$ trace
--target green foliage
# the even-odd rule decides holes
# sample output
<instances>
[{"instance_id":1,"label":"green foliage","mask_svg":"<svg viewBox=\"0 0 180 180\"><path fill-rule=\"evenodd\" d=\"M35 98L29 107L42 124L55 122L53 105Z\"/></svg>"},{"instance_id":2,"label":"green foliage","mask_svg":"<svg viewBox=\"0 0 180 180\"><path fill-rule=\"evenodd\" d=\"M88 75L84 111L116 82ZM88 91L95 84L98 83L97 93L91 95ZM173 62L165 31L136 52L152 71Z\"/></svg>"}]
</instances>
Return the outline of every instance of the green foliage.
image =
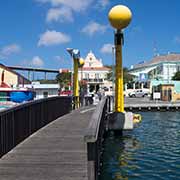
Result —
<instances>
[{"instance_id":1,"label":"green foliage","mask_svg":"<svg viewBox=\"0 0 180 180\"><path fill-rule=\"evenodd\" d=\"M56 79L60 85L61 88L65 87L69 85L70 85L71 79L71 72L61 72L63 73L59 73L56 77Z\"/></svg>"},{"instance_id":2,"label":"green foliage","mask_svg":"<svg viewBox=\"0 0 180 180\"><path fill-rule=\"evenodd\" d=\"M123 74L124 84L127 83L133 82L134 76L130 74L129 75L128 68L124 67L123 70Z\"/></svg>"},{"instance_id":3,"label":"green foliage","mask_svg":"<svg viewBox=\"0 0 180 180\"><path fill-rule=\"evenodd\" d=\"M40 82L40 84L57 84L59 82L55 79L48 80L40 79L38 80L36 80Z\"/></svg>"},{"instance_id":4,"label":"green foliage","mask_svg":"<svg viewBox=\"0 0 180 180\"><path fill-rule=\"evenodd\" d=\"M124 84L127 83L133 82L133 80L134 76L130 74L129 75L128 68L124 67L123 70L123 80ZM106 66L107 67L111 69L109 72L108 74L107 72L107 80L112 81L113 81L114 78L113 77L115 74L116 73L112 71L116 71L115 70L114 66L108 66L110 65Z\"/></svg>"},{"instance_id":5,"label":"green foliage","mask_svg":"<svg viewBox=\"0 0 180 180\"><path fill-rule=\"evenodd\" d=\"M180 81L180 71L177 71L173 77L172 76L172 80L175 80Z\"/></svg>"}]
</instances>

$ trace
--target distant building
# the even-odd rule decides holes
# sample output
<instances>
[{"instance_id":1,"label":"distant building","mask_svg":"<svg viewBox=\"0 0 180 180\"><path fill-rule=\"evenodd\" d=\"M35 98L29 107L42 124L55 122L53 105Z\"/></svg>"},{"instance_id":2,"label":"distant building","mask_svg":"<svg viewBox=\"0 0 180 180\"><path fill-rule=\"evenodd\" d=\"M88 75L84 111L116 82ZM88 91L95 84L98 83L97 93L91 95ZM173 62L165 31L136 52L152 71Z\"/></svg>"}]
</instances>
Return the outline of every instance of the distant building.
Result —
<instances>
[{"instance_id":1,"label":"distant building","mask_svg":"<svg viewBox=\"0 0 180 180\"><path fill-rule=\"evenodd\" d=\"M142 62L133 66L132 65L130 71L129 69L130 74L135 75L136 77L136 81L143 82L154 80L160 80L169 82L177 71L180 71L180 54L170 53L166 55L160 55L156 56L150 61L146 62Z\"/></svg>"},{"instance_id":2,"label":"distant building","mask_svg":"<svg viewBox=\"0 0 180 180\"><path fill-rule=\"evenodd\" d=\"M104 67L101 59L99 60L96 58L92 51L90 51L87 55L85 59L85 63L83 67L79 69L79 78L80 82L82 80L86 82L88 87L88 91L91 92L95 91L96 92L100 89L105 87L110 88L111 85L112 87L112 82L108 81L107 78L107 74L110 70L110 68Z\"/></svg>"},{"instance_id":3,"label":"distant building","mask_svg":"<svg viewBox=\"0 0 180 180\"><path fill-rule=\"evenodd\" d=\"M27 88L31 88L33 89L35 93L35 98L33 99L38 99L45 98L49 97L58 96L59 84L40 84L40 82L32 82L32 84L27 84L23 86Z\"/></svg>"},{"instance_id":4,"label":"distant building","mask_svg":"<svg viewBox=\"0 0 180 180\"><path fill-rule=\"evenodd\" d=\"M1 85L2 83L2 82L8 86L11 87L18 86L20 84L29 84L32 82L30 81L18 73L14 71L2 64L0 64L0 75Z\"/></svg>"}]
</instances>

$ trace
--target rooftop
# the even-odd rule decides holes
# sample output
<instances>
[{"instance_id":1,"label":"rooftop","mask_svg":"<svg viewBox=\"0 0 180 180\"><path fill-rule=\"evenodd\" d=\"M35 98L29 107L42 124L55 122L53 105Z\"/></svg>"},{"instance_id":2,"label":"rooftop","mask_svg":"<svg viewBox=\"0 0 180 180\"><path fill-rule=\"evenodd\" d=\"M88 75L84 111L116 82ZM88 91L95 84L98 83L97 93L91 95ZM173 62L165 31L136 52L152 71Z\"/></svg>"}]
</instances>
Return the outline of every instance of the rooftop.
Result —
<instances>
[{"instance_id":1,"label":"rooftop","mask_svg":"<svg viewBox=\"0 0 180 180\"><path fill-rule=\"evenodd\" d=\"M153 58L152 60L144 62L143 63L134 65L132 69L140 68L153 65L158 64L164 62L178 62L176 61L180 62L180 53L169 53L171 54L162 55L158 55L154 57Z\"/></svg>"}]
</instances>

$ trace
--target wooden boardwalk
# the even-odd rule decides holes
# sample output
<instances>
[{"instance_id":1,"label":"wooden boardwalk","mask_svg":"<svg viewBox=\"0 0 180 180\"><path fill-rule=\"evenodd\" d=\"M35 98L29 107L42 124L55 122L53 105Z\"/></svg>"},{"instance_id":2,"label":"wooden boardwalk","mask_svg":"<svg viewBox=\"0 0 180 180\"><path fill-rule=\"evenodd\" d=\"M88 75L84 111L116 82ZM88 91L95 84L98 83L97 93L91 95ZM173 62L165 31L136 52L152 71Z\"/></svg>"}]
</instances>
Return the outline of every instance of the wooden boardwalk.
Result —
<instances>
[{"instance_id":1,"label":"wooden boardwalk","mask_svg":"<svg viewBox=\"0 0 180 180\"><path fill-rule=\"evenodd\" d=\"M36 133L31 136L26 140L20 144L7 154L0 159L0 180L87 180L87 146L84 141L84 132L87 127L90 120L93 112L95 108L93 106L89 109L77 110L56 120L40 130Z\"/></svg>"}]
</instances>

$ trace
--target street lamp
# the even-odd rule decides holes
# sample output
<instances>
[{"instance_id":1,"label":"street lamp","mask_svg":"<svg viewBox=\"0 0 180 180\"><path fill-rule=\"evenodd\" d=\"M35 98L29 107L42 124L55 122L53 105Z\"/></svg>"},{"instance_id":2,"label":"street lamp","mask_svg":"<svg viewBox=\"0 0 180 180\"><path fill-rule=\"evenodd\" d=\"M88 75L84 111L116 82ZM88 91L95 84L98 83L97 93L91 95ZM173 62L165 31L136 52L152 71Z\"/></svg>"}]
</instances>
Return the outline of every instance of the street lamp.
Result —
<instances>
[{"instance_id":1,"label":"street lamp","mask_svg":"<svg viewBox=\"0 0 180 180\"><path fill-rule=\"evenodd\" d=\"M84 64L84 62L82 58L80 58L80 51L77 49L68 48L65 50L67 50L73 59L73 95L75 99L74 98L75 108L79 108L79 88L78 73L78 68L83 66Z\"/></svg>"},{"instance_id":2,"label":"street lamp","mask_svg":"<svg viewBox=\"0 0 180 180\"><path fill-rule=\"evenodd\" d=\"M70 48L66 48L67 52L70 54L71 58L71 80L70 87L71 85L70 91L71 89L71 94L73 97L73 64L72 51L74 49Z\"/></svg>"},{"instance_id":3,"label":"street lamp","mask_svg":"<svg viewBox=\"0 0 180 180\"><path fill-rule=\"evenodd\" d=\"M112 26L112 27L116 29L115 36L115 44L116 58L115 77L116 77L115 84L115 112L119 113L120 112L124 112L124 102L123 83L123 76L122 57L122 52L123 38L123 34L122 29L126 28L129 24L131 20L132 16L132 14L129 8L125 6L121 5L116 5L118 6L114 6L109 12L109 15L108 15L110 23Z\"/></svg>"}]
</instances>

